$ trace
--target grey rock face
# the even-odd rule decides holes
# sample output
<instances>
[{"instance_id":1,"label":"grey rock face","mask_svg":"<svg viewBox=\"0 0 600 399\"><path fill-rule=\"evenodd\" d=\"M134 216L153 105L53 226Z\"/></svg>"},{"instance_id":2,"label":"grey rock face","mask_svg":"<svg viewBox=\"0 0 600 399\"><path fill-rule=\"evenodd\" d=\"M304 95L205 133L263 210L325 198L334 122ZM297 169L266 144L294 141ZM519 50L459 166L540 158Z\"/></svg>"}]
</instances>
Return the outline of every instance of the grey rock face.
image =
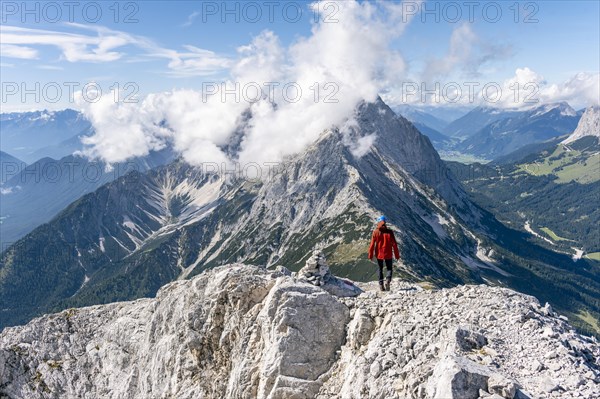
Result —
<instances>
[{"instance_id":1,"label":"grey rock face","mask_svg":"<svg viewBox=\"0 0 600 399\"><path fill-rule=\"evenodd\" d=\"M506 289L483 286L465 286L429 292L399 281L386 293L375 292L375 284L362 284L363 293L353 297L332 295L327 289L333 276L324 272L324 258L316 252L306 264L329 278L318 287L300 273L296 278L281 267L276 270L238 264L218 267L190 279L164 285L155 298L68 310L38 318L23 327L6 328L0 335L0 394L13 398L282 398L461 398L593 398L600 390L600 347L595 339L577 335L566 321L544 309L534 298ZM548 327L559 336L543 334Z\"/></svg>"},{"instance_id":2,"label":"grey rock face","mask_svg":"<svg viewBox=\"0 0 600 399\"><path fill-rule=\"evenodd\" d=\"M465 351L481 349L485 345L488 343L487 338L481 334L464 328L458 328L456 331L456 342L459 349Z\"/></svg>"},{"instance_id":3,"label":"grey rock face","mask_svg":"<svg viewBox=\"0 0 600 399\"><path fill-rule=\"evenodd\" d=\"M499 374L492 374L488 380L488 391L498 395L503 398L513 399L515 395L518 388L518 384L511 380Z\"/></svg>"},{"instance_id":4,"label":"grey rock face","mask_svg":"<svg viewBox=\"0 0 600 399\"><path fill-rule=\"evenodd\" d=\"M595 136L600 138L600 106L593 106L588 108L587 108L580 119L576 129L570 136L565 139L562 143L567 144L586 136Z\"/></svg>"},{"instance_id":5,"label":"grey rock face","mask_svg":"<svg viewBox=\"0 0 600 399\"><path fill-rule=\"evenodd\" d=\"M430 379L427 387L429 396L435 399L478 399L480 390L486 391L488 386L489 370L466 358L452 356L444 358L437 364Z\"/></svg>"},{"instance_id":6,"label":"grey rock face","mask_svg":"<svg viewBox=\"0 0 600 399\"><path fill-rule=\"evenodd\" d=\"M337 351L343 344L345 337L345 327L349 317L348 309L329 294L312 286L288 280L279 280L265 300L265 306L258 318L263 319L262 334L263 342L268 344L268 350L262 353L263 360L260 369L260 381L258 385L258 397L269 398L309 398L315 396L323 382L322 375L328 371L335 361Z\"/></svg>"}]
</instances>

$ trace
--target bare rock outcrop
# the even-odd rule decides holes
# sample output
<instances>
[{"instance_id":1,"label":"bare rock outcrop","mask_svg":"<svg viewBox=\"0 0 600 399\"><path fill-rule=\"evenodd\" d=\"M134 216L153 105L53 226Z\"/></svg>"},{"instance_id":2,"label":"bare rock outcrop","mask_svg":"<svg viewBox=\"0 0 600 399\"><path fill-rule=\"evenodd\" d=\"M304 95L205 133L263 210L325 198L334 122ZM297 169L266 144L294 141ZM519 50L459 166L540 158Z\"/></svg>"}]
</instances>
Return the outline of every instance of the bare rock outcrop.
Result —
<instances>
[{"instance_id":1,"label":"bare rock outcrop","mask_svg":"<svg viewBox=\"0 0 600 399\"><path fill-rule=\"evenodd\" d=\"M0 394L10 398L271 398L403 398L532 398L596 398L600 390L600 347L595 339L577 334L563 317L556 314L549 306L543 307L533 298L507 289L484 286L461 286L432 292L395 280L391 292L376 292L374 284L359 284L362 289L331 275L321 253L313 253L304 270L294 275L281 267L276 270L238 264L217 267L191 279L164 285L155 298L69 310L37 318L24 326L7 328L0 334Z\"/></svg>"},{"instance_id":2,"label":"bare rock outcrop","mask_svg":"<svg viewBox=\"0 0 600 399\"><path fill-rule=\"evenodd\" d=\"M591 106L586 109L581 118L575 131L564 140L561 142L564 144L568 144L586 136L594 136L600 138L600 106Z\"/></svg>"}]
</instances>

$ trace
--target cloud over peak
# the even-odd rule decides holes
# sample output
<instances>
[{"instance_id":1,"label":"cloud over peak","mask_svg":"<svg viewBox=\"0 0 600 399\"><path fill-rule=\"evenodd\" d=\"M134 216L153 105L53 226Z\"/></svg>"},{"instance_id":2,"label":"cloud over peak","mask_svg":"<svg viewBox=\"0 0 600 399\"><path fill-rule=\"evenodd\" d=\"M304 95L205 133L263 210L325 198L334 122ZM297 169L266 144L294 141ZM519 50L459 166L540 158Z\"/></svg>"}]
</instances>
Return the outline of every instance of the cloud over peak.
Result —
<instances>
[{"instance_id":1,"label":"cloud over peak","mask_svg":"<svg viewBox=\"0 0 600 399\"><path fill-rule=\"evenodd\" d=\"M390 66L403 67L404 63L400 54L390 49L390 41L402 33L405 23L402 13L386 2L378 5L367 2L344 1L336 3L336 22L325 22L325 17L313 24L310 36L296 39L289 47L284 47L273 32L266 30L254 38L251 43L239 47L236 60L230 60L230 77L225 81L206 85L203 90L178 90L150 95L138 104L117 104L106 98L95 104L79 103L92 121L97 134L86 139L84 154L114 163L170 145L192 164L207 162L276 162L287 156L298 152L317 139L324 130L347 123L358 103L363 100L373 101L389 79L402 71L390 70ZM222 148L242 129L243 136L236 159L231 159ZM348 143L357 154L363 153L375 137L359 143ZM323 18L325 2L316 2L310 7ZM187 47L193 54L197 49ZM251 119L243 118L249 112Z\"/></svg>"}]
</instances>

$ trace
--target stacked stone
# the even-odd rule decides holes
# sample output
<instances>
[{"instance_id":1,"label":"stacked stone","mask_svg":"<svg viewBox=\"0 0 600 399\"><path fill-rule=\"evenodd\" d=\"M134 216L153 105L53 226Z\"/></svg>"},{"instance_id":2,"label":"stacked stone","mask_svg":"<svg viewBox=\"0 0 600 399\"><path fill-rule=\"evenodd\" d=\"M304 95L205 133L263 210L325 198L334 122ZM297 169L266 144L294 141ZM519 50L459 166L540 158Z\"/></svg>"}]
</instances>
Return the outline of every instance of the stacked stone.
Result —
<instances>
[{"instance_id":1,"label":"stacked stone","mask_svg":"<svg viewBox=\"0 0 600 399\"><path fill-rule=\"evenodd\" d=\"M320 250L314 250L312 254L307 261L304 267L300 270L299 275L301 278L314 285L319 286L323 285L329 281L331 277L331 275L324 253Z\"/></svg>"}]
</instances>

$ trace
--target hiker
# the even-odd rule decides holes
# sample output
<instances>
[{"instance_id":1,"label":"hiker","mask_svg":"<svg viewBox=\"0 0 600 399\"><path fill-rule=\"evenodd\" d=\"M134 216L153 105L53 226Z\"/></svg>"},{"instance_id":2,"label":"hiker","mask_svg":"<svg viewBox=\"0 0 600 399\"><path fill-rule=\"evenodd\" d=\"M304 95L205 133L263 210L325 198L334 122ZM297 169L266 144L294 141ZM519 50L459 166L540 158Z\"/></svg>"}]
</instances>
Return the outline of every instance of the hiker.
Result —
<instances>
[{"instance_id":1,"label":"hiker","mask_svg":"<svg viewBox=\"0 0 600 399\"><path fill-rule=\"evenodd\" d=\"M393 261L392 256L393 254L398 261L399 257L399 252L396 240L393 231L386 226L386 216L380 216L377 220L377 227L373 232L368 254L369 259L372 260L374 255L376 256L379 268L379 283L381 291L389 291L392 277L392 267ZM384 261L387 269L387 278L384 286L384 280L383 271Z\"/></svg>"}]
</instances>

